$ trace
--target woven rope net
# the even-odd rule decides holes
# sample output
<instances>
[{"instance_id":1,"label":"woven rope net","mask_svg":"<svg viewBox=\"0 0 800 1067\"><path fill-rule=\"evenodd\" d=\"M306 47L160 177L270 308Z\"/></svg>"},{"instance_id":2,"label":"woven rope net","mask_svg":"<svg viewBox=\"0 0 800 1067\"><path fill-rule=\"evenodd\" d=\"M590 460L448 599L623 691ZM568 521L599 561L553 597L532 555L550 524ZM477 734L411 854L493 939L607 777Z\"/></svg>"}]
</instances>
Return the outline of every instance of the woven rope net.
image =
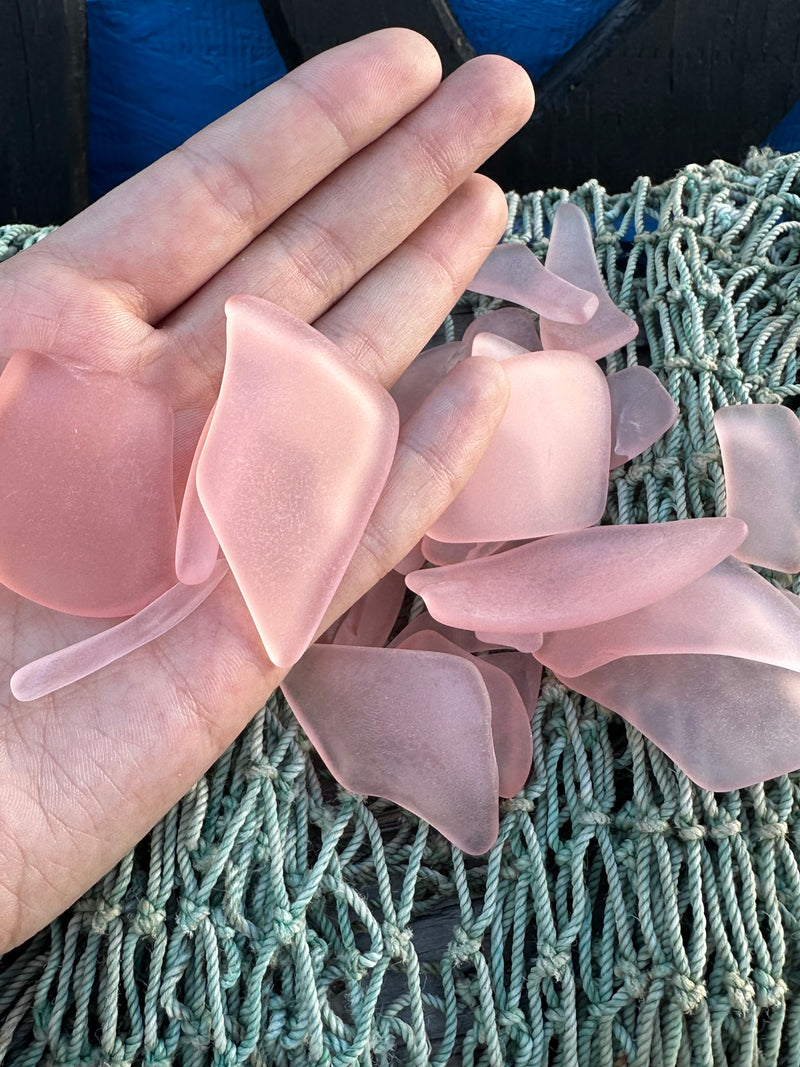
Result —
<instances>
[{"instance_id":1,"label":"woven rope net","mask_svg":"<svg viewBox=\"0 0 800 1067\"><path fill-rule=\"evenodd\" d=\"M524 793L502 804L501 840L487 857L466 858L416 818L385 803L338 791L278 695L272 697L235 744L135 850L56 922L0 962L0 1062L5 1064L286 1065L578 1065L582 1067L800 1064L800 774L738 792L714 795L696 788L664 755L620 719L573 695L547 675L534 721L534 769ZM690 166L660 187L640 178L629 193L612 197L592 181L570 195L593 220L597 254L613 297L642 323L639 341L607 362L613 371L638 361L650 364L681 406L681 422L641 458L613 472L606 520L630 524L724 514L725 492L711 414L722 403L797 403L800 326L800 157L754 152L742 166ZM566 192L509 196L511 233L543 255L554 210ZM0 257L5 258L44 234L31 227L0 227ZM457 309L463 318L493 305L477 298ZM768 574L772 581L800 592L796 576Z\"/></svg>"}]
</instances>

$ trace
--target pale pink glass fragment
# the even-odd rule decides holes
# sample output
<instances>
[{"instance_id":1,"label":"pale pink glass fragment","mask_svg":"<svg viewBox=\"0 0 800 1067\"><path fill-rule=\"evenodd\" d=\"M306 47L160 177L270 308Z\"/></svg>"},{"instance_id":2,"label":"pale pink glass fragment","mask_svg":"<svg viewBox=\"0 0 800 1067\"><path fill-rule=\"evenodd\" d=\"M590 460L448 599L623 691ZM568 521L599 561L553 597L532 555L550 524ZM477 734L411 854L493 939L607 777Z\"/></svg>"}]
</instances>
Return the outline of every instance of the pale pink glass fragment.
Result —
<instances>
[{"instance_id":1,"label":"pale pink glass fragment","mask_svg":"<svg viewBox=\"0 0 800 1067\"><path fill-rule=\"evenodd\" d=\"M394 570L389 572L374 585L345 614L333 637L332 643L373 647L382 647L388 639L396 621L406 592L404 576Z\"/></svg>"},{"instance_id":2,"label":"pale pink glass fragment","mask_svg":"<svg viewBox=\"0 0 800 1067\"><path fill-rule=\"evenodd\" d=\"M727 500L727 514L742 518L748 525L748 536L736 553L741 560L767 568L789 572L800 570L800 423L794 412L778 405L754 404L722 408L715 413L714 422L721 449Z\"/></svg>"},{"instance_id":3,"label":"pale pink glass fragment","mask_svg":"<svg viewBox=\"0 0 800 1067\"><path fill-rule=\"evenodd\" d=\"M653 654L711 654L735 656L800 671L800 610L778 589L742 562L730 557L688 585L666 597L636 611L590 626L546 634L542 646L536 653L538 659L560 675L583 674L617 658Z\"/></svg>"},{"instance_id":4,"label":"pale pink glass fragment","mask_svg":"<svg viewBox=\"0 0 800 1067\"><path fill-rule=\"evenodd\" d=\"M594 293L569 282L546 268L526 245L518 242L499 244L491 252L467 288L474 292L499 298L522 305L542 315L548 313L554 318L564 323L581 324L591 319L598 309L598 298ZM565 345L553 346L544 347L571 347Z\"/></svg>"},{"instance_id":5,"label":"pale pink glass fragment","mask_svg":"<svg viewBox=\"0 0 800 1067\"><path fill-rule=\"evenodd\" d=\"M136 614L100 633L31 662L15 672L10 681L11 693L20 701L35 700L74 683L98 671L138 648L156 639L181 622L207 599L228 571L226 562L219 559L206 582L190 586L178 583Z\"/></svg>"},{"instance_id":6,"label":"pale pink glass fragment","mask_svg":"<svg viewBox=\"0 0 800 1067\"><path fill-rule=\"evenodd\" d=\"M397 563L393 569L403 576L413 570L420 569L425 564L425 557L422 550L420 541L410 551L410 552Z\"/></svg>"},{"instance_id":7,"label":"pale pink glass fragment","mask_svg":"<svg viewBox=\"0 0 800 1067\"><path fill-rule=\"evenodd\" d=\"M438 652L313 645L282 682L283 691L298 720L336 779L350 792L384 797L419 815L465 852L479 855L492 847L498 835L498 775L492 738L490 697L476 663Z\"/></svg>"},{"instance_id":8,"label":"pale pink glass fragment","mask_svg":"<svg viewBox=\"0 0 800 1067\"><path fill-rule=\"evenodd\" d=\"M438 541L428 535L422 538L421 546L424 559L437 565L444 565L489 555L519 542L496 541L492 542L469 542L452 544Z\"/></svg>"},{"instance_id":9,"label":"pale pink glass fragment","mask_svg":"<svg viewBox=\"0 0 800 1067\"><path fill-rule=\"evenodd\" d=\"M654 655L618 659L578 677L561 677L566 686L619 713L663 750L698 786L717 791L739 789L800 768L800 672L736 657L713 655Z\"/></svg>"},{"instance_id":10,"label":"pale pink glass fragment","mask_svg":"<svg viewBox=\"0 0 800 1067\"><path fill-rule=\"evenodd\" d=\"M391 647L396 647L404 642L412 635L423 630L433 630L469 653L497 649L496 643L487 643L480 640L473 631L444 625L436 620L426 611L422 611L412 619L397 635L391 643Z\"/></svg>"},{"instance_id":11,"label":"pale pink glass fragment","mask_svg":"<svg viewBox=\"0 0 800 1067\"><path fill-rule=\"evenodd\" d=\"M595 314L585 325L572 325L559 320L559 316L544 310L540 317L539 327L544 349L569 349L579 351L593 359L599 359L624 346L636 337L638 330L635 322L615 305L608 293L596 259L589 222L580 207L566 202L559 205L555 216L546 259L547 270L583 289L592 292L598 299L599 305Z\"/></svg>"},{"instance_id":12,"label":"pale pink glass fragment","mask_svg":"<svg viewBox=\"0 0 800 1067\"><path fill-rule=\"evenodd\" d=\"M426 398L453 367L468 354L468 349L459 342L449 342L423 350L413 361L392 386L390 393L398 408L400 421L405 422L420 406Z\"/></svg>"},{"instance_id":13,"label":"pale pink glass fragment","mask_svg":"<svg viewBox=\"0 0 800 1067\"><path fill-rule=\"evenodd\" d=\"M500 652L482 653L481 657L493 666L497 667L509 674L519 693L527 710L529 718L533 718L537 705L541 685L543 670L542 666L534 656L517 651L498 651Z\"/></svg>"},{"instance_id":14,"label":"pale pink glass fragment","mask_svg":"<svg viewBox=\"0 0 800 1067\"><path fill-rule=\"evenodd\" d=\"M497 361L503 361L513 356L524 354L527 350L516 343L500 336L490 333L477 333L473 339L471 347L471 355L493 359Z\"/></svg>"},{"instance_id":15,"label":"pale pink glass fragment","mask_svg":"<svg viewBox=\"0 0 800 1067\"><path fill-rule=\"evenodd\" d=\"M198 584L206 580L212 572L219 553L219 543L202 506L197 492L196 477L197 466L215 410L215 405L208 416L195 450L183 497L179 518L176 544L175 567L178 579L181 583L189 585Z\"/></svg>"},{"instance_id":16,"label":"pale pink glass fragment","mask_svg":"<svg viewBox=\"0 0 800 1067\"><path fill-rule=\"evenodd\" d=\"M227 303L228 340L226 364L215 413L197 467L197 486L200 499L257 627L269 657L277 666L290 667L309 645L357 545L384 484L394 454L398 428L397 409L390 397L343 352L311 327L275 305L254 297L237 297Z\"/></svg>"},{"instance_id":17,"label":"pale pink glass fragment","mask_svg":"<svg viewBox=\"0 0 800 1067\"><path fill-rule=\"evenodd\" d=\"M174 584L176 521L172 479L173 459L173 413L161 392L110 373L68 367L46 357L21 351L11 357L0 379L0 581L16 593L48 607L75 615L116 618L139 610Z\"/></svg>"},{"instance_id":18,"label":"pale pink glass fragment","mask_svg":"<svg viewBox=\"0 0 800 1067\"><path fill-rule=\"evenodd\" d=\"M652 603L687 585L730 555L746 536L746 525L733 518L702 518L652 524L606 526L543 538L496 555L449 566L412 572L406 578L406 584L423 598L430 613L446 625L492 632L531 633L573 628L613 618Z\"/></svg>"},{"instance_id":19,"label":"pale pink glass fragment","mask_svg":"<svg viewBox=\"0 0 800 1067\"><path fill-rule=\"evenodd\" d=\"M542 346L536 324L537 320L532 313L522 308L510 307L491 310L473 319L464 331L462 343L471 355L473 339L479 334L487 332L499 336L520 346L522 350L527 352L540 351Z\"/></svg>"},{"instance_id":20,"label":"pale pink glass fragment","mask_svg":"<svg viewBox=\"0 0 800 1067\"><path fill-rule=\"evenodd\" d=\"M605 508L608 486L608 458L610 454L610 400L606 378L597 365L578 353L547 351L511 357L502 363L510 384L510 400L499 426L470 480L427 533L436 540L447 542L476 542L525 539L588 527L599 521Z\"/></svg>"},{"instance_id":21,"label":"pale pink glass fragment","mask_svg":"<svg viewBox=\"0 0 800 1067\"><path fill-rule=\"evenodd\" d=\"M486 660L474 657L439 633L430 630L416 632L394 647L422 651L439 652L463 658L473 663L480 670L490 698L492 734L499 778L498 789L500 797L514 797L523 787L530 772L533 754L532 737L527 709L510 675Z\"/></svg>"},{"instance_id":22,"label":"pale pink glass fragment","mask_svg":"<svg viewBox=\"0 0 800 1067\"><path fill-rule=\"evenodd\" d=\"M633 366L611 374L607 378L611 399L612 439L612 454L610 464L612 469L640 454L662 436L674 423L678 416L678 407L654 373L646 367Z\"/></svg>"},{"instance_id":23,"label":"pale pink glass fragment","mask_svg":"<svg viewBox=\"0 0 800 1067\"><path fill-rule=\"evenodd\" d=\"M541 647L544 637L543 633L520 633L508 632L504 633L478 630L475 635L487 644L492 644L496 647L505 647L515 649L520 652L532 654L537 652Z\"/></svg>"}]
</instances>

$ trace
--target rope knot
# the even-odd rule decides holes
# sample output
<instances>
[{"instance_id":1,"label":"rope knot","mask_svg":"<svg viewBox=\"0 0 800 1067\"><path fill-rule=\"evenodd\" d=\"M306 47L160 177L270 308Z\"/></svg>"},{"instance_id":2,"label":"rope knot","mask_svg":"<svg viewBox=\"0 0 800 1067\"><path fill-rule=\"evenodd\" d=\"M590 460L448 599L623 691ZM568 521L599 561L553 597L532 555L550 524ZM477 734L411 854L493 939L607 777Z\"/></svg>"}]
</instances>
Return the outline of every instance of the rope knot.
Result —
<instances>
[{"instance_id":1,"label":"rope knot","mask_svg":"<svg viewBox=\"0 0 800 1067\"><path fill-rule=\"evenodd\" d=\"M642 999L646 995L649 983L646 976L635 963L630 960L622 960L614 966L614 973L621 979L623 988L631 998L637 1000Z\"/></svg>"},{"instance_id":2,"label":"rope knot","mask_svg":"<svg viewBox=\"0 0 800 1067\"><path fill-rule=\"evenodd\" d=\"M177 925L187 936L193 936L198 926L209 917L210 910L207 904L200 905L189 898L185 897L180 900L177 918Z\"/></svg>"},{"instance_id":3,"label":"rope knot","mask_svg":"<svg viewBox=\"0 0 800 1067\"><path fill-rule=\"evenodd\" d=\"M450 954L455 962L462 963L479 954L482 946L482 938L472 936L460 923L454 930L453 937L450 947Z\"/></svg>"},{"instance_id":4,"label":"rope knot","mask_svg":"<svg viewBox=\"0 0 800 1067\"><path fill-rule=\"evenodd\" d=\"M558 981L562 980L565 971L570 961L570 953L559 950L557 946L549 942L542 942L538 947L538 955L532 969L537 974L544 978L550 978Z\"/></svg>"},{"instance_id":5,"label":"rope knot","mask_svg":"<svg viewBox=\"0 0 800 1067\"><path fill-rule=\"evenodd\" d=\"M704 982L697 982L684 972L674 972L672 976L672 983L675 990L676 997L684 1014L693 1014L707 997L707 990Z\"/></svg>"},{"instance_id":6,"label":"rope knot","mask_svg":"<svg viewBox=\"0 0 800 1067\"><path fill-rule=\"evenodd\" d=\"M92 916L91 924L92 932L100 934L104 933L110 923L122 915L122 910L120 906L111 904L103 898L99 898L96 903L94 914Z\"/></svg>"},{"instance_id":7,"label":"rope knot","mask_svg":"<svg viewBox=\"0 0 800 1067\"><path fill-rule=\"evenodd\" d=\"M133 922L134 929L142 936L154 938L165 922L166 916L164 909L157 908L149 899L145 898L139 902Z\"/></svg>"},{"instance_id":8,"label":"rope knot","mask_svg":"<svg viewBox=\"0 0 800 1067\"><path fill-rule=\"evenodd\" d=\"M409 929L403 929L387 921L382 924L382 932L385 946L390 955L405 961L408 956L408 949L413 937L413 930Z\"/></svg>"}]
</instances>

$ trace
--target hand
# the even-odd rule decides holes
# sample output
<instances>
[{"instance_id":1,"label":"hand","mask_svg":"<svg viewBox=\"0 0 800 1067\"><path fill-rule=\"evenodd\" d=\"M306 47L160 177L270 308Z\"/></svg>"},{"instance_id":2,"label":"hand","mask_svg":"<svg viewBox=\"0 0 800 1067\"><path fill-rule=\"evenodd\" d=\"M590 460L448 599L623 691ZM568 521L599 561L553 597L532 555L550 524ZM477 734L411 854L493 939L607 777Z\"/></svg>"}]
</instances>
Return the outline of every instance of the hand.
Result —
<instances>
[{"instance_id":1,"label":"hand","mask_svg":"<svg viewBox=\"0 0 800 1067\"><path fill-rule=\"evenodd\" d=\"M410 31L387 29L320 55L224 117L37 244L0 267L0 352L3 364L15 349L31 349L59 360L75 359L161 388L174 403L176 431L176 478L185 478L199 432L216 395L224 359L224 301L234 293L252 293L282 304L350 352L384 385L389 385L428 340L504 230L507 209L500 189L472 171L527 119L533 102L530 84L520 68L498 57L481 57L464 66L439 87L439 61L429 43ZM6 684L15 667L103 628L102 622L63 616L0 590L0 952L27 938L77 898L137 842L228 746L282 678L268 659L230 575L202 607L171 632L82 682L33 703L17 704ZM390 479L325 622L329 624L411 548L472 472L508 400L499 365L478 358L456 369L437 395L403 431Z\"/></svg>"}]
</instances>

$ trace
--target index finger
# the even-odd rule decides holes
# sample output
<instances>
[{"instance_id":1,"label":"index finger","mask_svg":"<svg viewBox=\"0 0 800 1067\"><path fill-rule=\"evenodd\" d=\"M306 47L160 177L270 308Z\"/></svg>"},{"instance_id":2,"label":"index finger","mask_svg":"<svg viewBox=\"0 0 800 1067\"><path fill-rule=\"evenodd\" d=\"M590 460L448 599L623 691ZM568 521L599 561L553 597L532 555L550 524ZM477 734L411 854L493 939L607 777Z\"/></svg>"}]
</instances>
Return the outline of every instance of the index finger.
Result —
<instances>
[{"instance_id":1,"label":"index finger","mask_svg":"<svg viewBox=\"0 0 800 1067\"><path fill-rule=\"evenodd\" d=\"M423 36L405 29L390 29L372 33L317 56L190 138L187 142L105 196L40 243L36 253L63 258L86 277L104 281L130 309L153 324L191 295L283 212L334 169L397 122L436 89L442 73L436 50Z\"/></svg>"}]
</instances>

